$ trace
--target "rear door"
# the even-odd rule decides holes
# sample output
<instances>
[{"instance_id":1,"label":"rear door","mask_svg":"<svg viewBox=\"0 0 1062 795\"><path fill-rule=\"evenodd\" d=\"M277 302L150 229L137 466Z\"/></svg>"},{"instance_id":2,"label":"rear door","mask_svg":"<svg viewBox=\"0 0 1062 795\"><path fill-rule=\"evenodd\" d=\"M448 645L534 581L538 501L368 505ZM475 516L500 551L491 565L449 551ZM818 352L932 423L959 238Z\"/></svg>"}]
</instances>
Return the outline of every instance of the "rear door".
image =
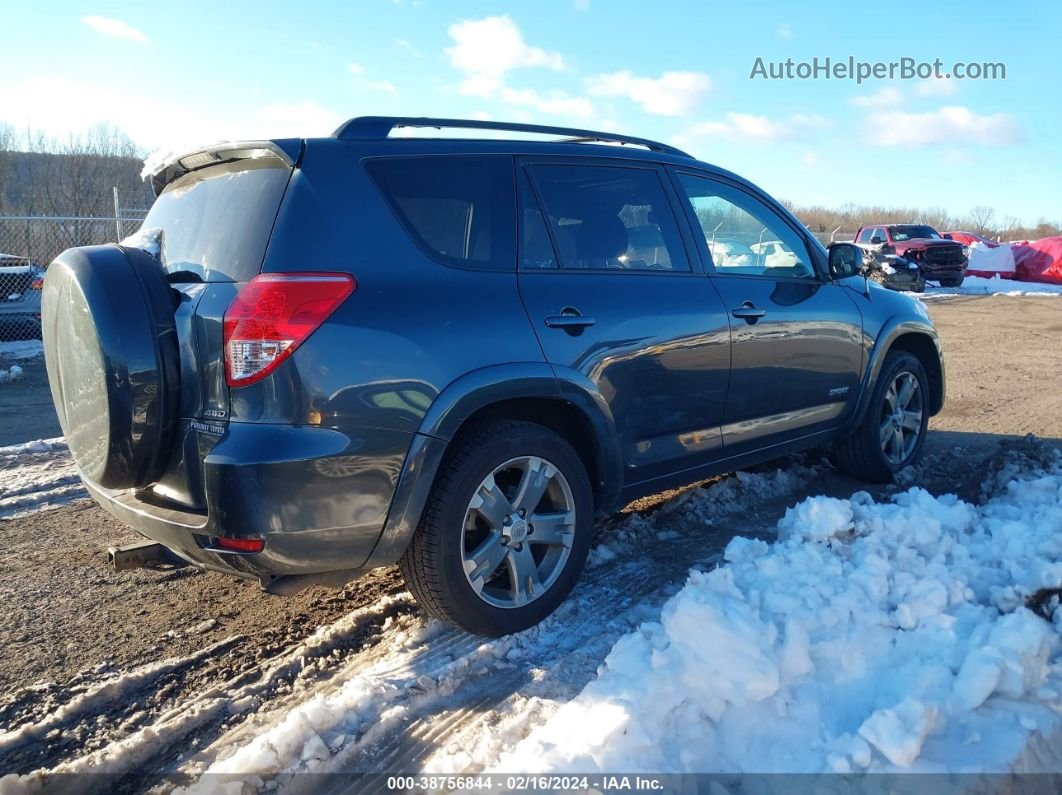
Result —
<instances>
[{"instance_id":1,"label":"rear door","mask_svg":"<svg viewBox=\"0 0 1062 795\"><path fill-rule=\"evenodd\" d=\"M728 454L738 454L784 442L839 425L853 409L862 368L862 325L859 311L842 286L825 279L804 235L768 202L739 184L706 173L678 170L675 181L703 255L711 265L711 279L729 313L732 332L732 362L730 386L722 423L723 444Z\"/></svg>"},{"instance_id":2,"label":"rear door","mask_svg":"<svg viewBox=\"0 0 1062 795\"><path fill-rule=\"evenodd\" d=\"M581 158L577 160L520 160L517 171L521 208L520 292L546 357L562 377L588 378L608 402L620 435L628 485L694 466L719 454L721 424L726 398L730 360L729 326L719 296L700 271L691 250L692 241L675 216L675 196L663 170L656 165Z\"/></svg>"}]
</instances>

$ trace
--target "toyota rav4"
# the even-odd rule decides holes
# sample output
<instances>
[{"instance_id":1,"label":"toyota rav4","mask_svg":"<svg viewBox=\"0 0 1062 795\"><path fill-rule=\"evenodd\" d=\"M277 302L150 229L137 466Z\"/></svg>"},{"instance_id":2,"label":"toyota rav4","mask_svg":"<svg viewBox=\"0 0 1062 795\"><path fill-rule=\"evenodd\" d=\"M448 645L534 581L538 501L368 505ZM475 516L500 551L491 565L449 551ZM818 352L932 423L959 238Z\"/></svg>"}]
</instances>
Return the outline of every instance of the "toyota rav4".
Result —
<instances>
[{"instance_id":1,"label":"toyota rav4","mask_svg":"<svg viewBox=\"0 0 1062 795\"><path fill-rule=\"evenodd\" d=\"M525 629L553 611L575 584L591 543L594 519L635 498L815 446L829 446L838 467L868 481L886 481L920 456L929 418L942 408L946 385L937 335L921 303L866 281L857 247L842 243L825 250L783 206L747 181L658 142L597 132L477 121L372 117L349 120L331 138L230 143L172 158L151 176L158 197L135 241L65 251L48 268L42 297L47 373L63 430L91 495L119 518L187 563L261 581L266 590L282 592L317 582L342 583L371 568L398 563L411 592L429 613L478 633L497 635ZM469 130L464 138L393 135L400 128Z\"/></svg>"}]
</instances>

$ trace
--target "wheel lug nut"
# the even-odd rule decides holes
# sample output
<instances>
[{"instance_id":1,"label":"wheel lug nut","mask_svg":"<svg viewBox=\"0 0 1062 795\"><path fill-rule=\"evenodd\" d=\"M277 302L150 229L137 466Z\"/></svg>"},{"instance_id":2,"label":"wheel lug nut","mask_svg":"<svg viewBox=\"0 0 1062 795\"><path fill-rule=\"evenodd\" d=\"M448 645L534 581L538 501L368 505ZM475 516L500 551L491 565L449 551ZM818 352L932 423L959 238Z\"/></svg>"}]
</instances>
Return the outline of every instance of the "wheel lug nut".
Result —
<instances>
[{"instance_id":1,"label":"wheel lug nut","mask_svg":"<svg viewBox=\"0 0 1062 795\"><path fill-rule=\"evenodd\" d=\"M529 525L528 528L527 533L528 535L533 534L534 530L534 525Z\"/></svg>"},{"instance_id":2,"label":"wheel lug nut","mask_svg":"<svg viewBox=\"0 0 1062 795\"><path fill-rule=\"evenodd\" d=\"M524 518L526 515L526 509L522 508L519 510L519 514L520 518Z\"/></svg>"}]
</instances>

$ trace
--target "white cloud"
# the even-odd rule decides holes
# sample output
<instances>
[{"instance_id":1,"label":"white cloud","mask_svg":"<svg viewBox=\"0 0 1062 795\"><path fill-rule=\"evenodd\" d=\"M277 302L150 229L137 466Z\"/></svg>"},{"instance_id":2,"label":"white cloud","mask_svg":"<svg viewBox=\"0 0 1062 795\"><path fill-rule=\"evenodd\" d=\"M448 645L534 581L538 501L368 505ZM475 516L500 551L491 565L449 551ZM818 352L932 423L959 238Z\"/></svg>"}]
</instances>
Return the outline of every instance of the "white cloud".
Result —
<instances>
[{"instance_id":1,"label":"white cloud","mask_svg":"<svg viewBox=\"0 0 1062 795\"><path fill-rule=\"evenodd\" d=\"M777 142L792 140L813 129L821 129L830 126L826 119L818 115L795 114L784 120L775 120L766 116L731 112L726 113L723 120L702 122L691 126L674 139L679 143L686 143L704 137L719 137L734 141Z\"/></svg>"},{"instance_id":2,"label":"white cloud","mask_svg":"<svg viewBox=\"0 0 1062 795\"><path fill-rule=\"evenodd\" d=\"M389 81L385 80L370 80L365 77L366 70L364 66L355 62L348 63L348 70L355 76L354 85L360 88L371 91L377 91L394 94L398 93L397 87Z\"/></svg>"},{"instance_id":3,"label":"white cloud","mask_svg":"<svg viewBox=\"0 0 1062 795\"><path fill-rule=\"evenodd\" d=\"M801 160L804 165L809 168L814 168L818 166L819 162L819 158L816 152L809 150L801 154Z\"/></svg>"},{"instance_id":4,"label":"white cloud","mask_svg":"<svg viewBox=\"0 0 1062 795\"><path fill-rule=\"evenodd\" d=\"M851 104L858 107L894 107L899 105L903 99L903 93L898 89L891 86L887 86L874 93L873 94L857 96L851 99Z\"/></svg>"},{"instance_id":5,"label":"white cloud","mask_svg":"<svg viewBox=\"0 0 1062 795\"><path fill-rule=\"evenodd\" d=\"M328 136L332 134L346 118L311 101L295 104L273 104L261 107L256 111L254 124L257 132L248 137L264 138Z\"/></svg>"},{"instance_id":6,"label":"white cloud","mask_svg":"<svg viewBox=\"0 0 1062 795\"><path fill-rule=\"evenodd\" d=\"M358 86L370 91L376 91L393 94L398 94L398 89L392 82L385 80L363 80L356 83Z\"/></svg>"},{"instance_id":7,"label":"white cloud","mask_svg":"<svg viewBox=\"0 0 1062 795\"><path fill-rule=\"evenodd\" d=\"M188 151L198 146L224 140L329 135L347 118L315 103L277 104L228 111L224 116L215 115L196 103L184 104L179 100L138 93L95 83L63 78L35 78L27 81L0 83L0 122L10 123L17 128L40 131L51 137L64 138L72 134L79 134L100 123L112 124L146 149L166 149Z\"/></svg>"},{"instance_id":8,"label":"white cloud","mask_svg":"<svg viewBox=\"0 0 1062 795\"><path fill-rule=\"evenodd\" d=\"M648 113L676 116L690 112L710 89L712 84L708 75L700 72L680 71L666 71L658 78L639 77L627 71L596 75L585 80L587 91L592 96L625 97L639 104Z\"/></svg>"},{"instance_id":9,"label":"white cloud","mask_svg":"<svg viewBox=\"0 0 1062 795\"><path fill-rule=\"evenodd\" d=\"M146 43L150 40L143 32L120 20L99 16L84 16L81 21L98 33L108 36L142 43Z\"/></svg>"},{"instance_id":10,"label":"white cloud","mask_svg":"<svg viewBox=\"0 0 1062 795\"><path fill-rule=\"evenodd\" d=\"M915 89L918 94L925 97L940 96L953 96L958 90L958 81L942 78L929 78L919 82Z\"/></svg>"},{"instance_id":11,"label":"white cloud","mask_svg":"<svg viewBox=\"0 0 1062 795\"><path fill-rule=\"evenodd\" d=\"M507 73L517 68L540 67L558 71L565 69L564 58L558 53L527 45L519 28L508 15L455 23L447 29L455 45L445 50L453 67L465 74L460 87L461 94L489 97L502 88Z\"/></svg>"},{"instance_id":12,"label":"white cloud","mask_svg":"<svg viewBox=\"0 0 1062 795\"><path fill-rule=\"evenodd\" d=\"M793 35L792 29L789 23L783 22L777 28L776 32L779 37L783 39L791 39Z\"/></svg>"},{"instance_id":13,"label":"white cloud","mask_svg":"<svg viewBox=\"0 0 1062 795\"><path fill-rule=\"evenodd\" d=\"M588 118L593 116L594 110L592 103L583 97L576 97L560 91L543 95L532 89L514 89L506 87L501 89L500 98L510 104L531 107L541 113L582 118Z\"/></svg>"},{"instance_id":14,"label":"white cloud","mask_svg":"<svg viewBox=\"0 0 1062 795\"><path fill-rule=\"evenodd\" d=\"M917 148L939 145L960 146L972 144L997 147L1021 143L1024 139L1024 131L1012 116L1002 113L980 115L963 106L946 106L934 111L919 113L887 112L872 112L867 119L870 142L879 146Z\"/></svg>"}]
</instances>

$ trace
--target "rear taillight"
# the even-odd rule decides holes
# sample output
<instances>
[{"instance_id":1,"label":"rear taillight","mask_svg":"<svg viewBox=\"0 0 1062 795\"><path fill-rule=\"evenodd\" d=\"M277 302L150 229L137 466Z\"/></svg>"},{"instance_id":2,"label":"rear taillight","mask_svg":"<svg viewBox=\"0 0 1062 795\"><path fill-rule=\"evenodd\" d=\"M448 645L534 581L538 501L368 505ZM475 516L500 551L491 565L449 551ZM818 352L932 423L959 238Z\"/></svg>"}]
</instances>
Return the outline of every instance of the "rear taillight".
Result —
<instances>
[{"instance_id":1,"label":"rear taillight","mask_svg":"<svg viewBox=\"0 0 1062 795\"><path fill-rule=\"evenodd\" d=\"M348 274L326 273L285 274L260 274L242 288L224 314L224 351L227 383L231 387L245 386L265 377L279 366L313 331L319 327L356 288L356 280Z\"/></svg>"},{"instance_id":2,"label":"rear taillight","mask_svg":"<svg viewBox=\"0 0 1062 795\"><path fill-rule=\"evenodd\" d=\"M33 279L31 283L31 289L36 290L43 290L43 277L38 276Z\"/></svg>"},{"instance_id":3,"label":"rear taillight","mask_svg":"<svg viewBox=\"0 0 1062 795\"><path fill-rule=\"evenodd\" d=\"M261 552L264 548L264 539L247 539L223 537L217 537L215 540L215 546L219 549L233 552L244 553L254 553Z\"/></svg>"}]
</instances>

